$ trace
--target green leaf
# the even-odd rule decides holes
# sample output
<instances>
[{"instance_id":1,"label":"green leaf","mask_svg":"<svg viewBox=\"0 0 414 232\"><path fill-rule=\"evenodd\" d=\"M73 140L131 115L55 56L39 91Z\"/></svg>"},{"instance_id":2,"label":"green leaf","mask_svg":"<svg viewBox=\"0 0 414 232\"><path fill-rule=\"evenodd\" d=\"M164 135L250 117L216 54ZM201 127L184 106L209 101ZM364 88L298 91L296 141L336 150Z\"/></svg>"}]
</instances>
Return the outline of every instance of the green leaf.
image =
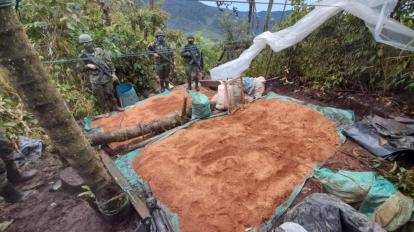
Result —
<instances>
[{"instance_id":1,"label":"green leaf","mask_svg":"<svg viewBox=\"0 0 414 232\"><path fill-rule=\"evenodd\" d=\"M14 221L12 218L11 220L0 223L0 231L6 231L7 229Z\"/></svg>"}]
</instances>

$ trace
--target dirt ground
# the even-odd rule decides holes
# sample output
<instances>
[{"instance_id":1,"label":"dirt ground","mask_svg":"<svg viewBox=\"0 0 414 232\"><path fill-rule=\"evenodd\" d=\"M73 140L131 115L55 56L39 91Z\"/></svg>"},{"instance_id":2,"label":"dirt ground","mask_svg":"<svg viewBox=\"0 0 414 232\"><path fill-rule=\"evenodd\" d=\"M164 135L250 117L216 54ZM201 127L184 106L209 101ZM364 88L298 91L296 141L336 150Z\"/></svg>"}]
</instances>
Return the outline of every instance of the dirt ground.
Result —
<instances>
[{"instance_id":1,"label":"dirt ground","mask_svg":"<svg viewBox=\"0 0 414 232\"><path fill-rule=\"evenodd\" d=\"M27 170L35 167L39 172L35 178L27 183L16 187L20 190L35 190L33 195L27 202L21 203L11 204L0 201L0 223L6 221L13 220L13 222L6 231L15 232L46 232L67 231L76 232L95 231L110 232L132 231L131 227L138 221L135 215L132 215L130 221L124 225L116 226L110 225L101 219L89 205L75 194L67 192L62 188L56 191L52 189L52 184L59 179L59 171L64 167L56 155L45 153L40 161L28 163L21 170Z\"/></svg>"},{"instance_id":2,"label":"dirt ground","mask_svg":"<svg viewBox=\"0 0 414 232\"><path fill-rule=\"evenodd\" d=\"M75 194L67 193L61 189L57 191L51 191L49 182L57 181L58 177L58 172L62 169L62 165L55 155L49 154L45 154L43 158L38 162L32 163L25 168L29 168L34 167L40 171L39 175L26 186L18 186L18 189L33 189L38 192L28 202L13 204L8 204L0 201L0 223L7 220L15 220L6 231L20 232L33 231L77 231L81 232L88 231L116 232L121 231L132 231L138 220L133 217L125 226L111 226L102 221L95 211L89 207L87 203L78 198ZM356 113L358 119L370 113L376 113L380 115L386 116L390 114L399 114L404 113L409 116L414 116L414 98L409 96L395 96L384 98L373 95L366 95L359 93L347 92L322 95L314 94L311 90L281 81L273 83L272 89L277 93L292 96L310 102L318 104L353 109ZM327 166L335 169L344 168L354 170L365 170L368 168L349 156L341 152L337 152L334 157L327 161ZM299 196L296 200L297 203L305 196L313 192L321 191L321 187L315 182L310 179ZM352 154L353 149L357 149L367 153L361 148L348 141L342 148Z\"/></svg>"},{"instance_id":3,"label":"dirt ground","mask_svg":"<svg viewBox=\"0 0 414 232\"><path fill-rule=\"evenodd\" d=\"M318 104L324 106L328 106L353 110L356 114L358 120L367 115L372 114L376 114L384 117L397 115L405 115L410 117L414 117L414 98L413 94L406 93L402 93L398 95L394 94L386 96L381 96L381 93L376 94L372 93L366 93L351 91L347 91L324 93L317 93L304 86L300 86L296 83L290 82L285 79L277 79L267 83L267 91L273 91L279 94L285 95L303 100L310 103Z\"/></svg>"}]
</instances>

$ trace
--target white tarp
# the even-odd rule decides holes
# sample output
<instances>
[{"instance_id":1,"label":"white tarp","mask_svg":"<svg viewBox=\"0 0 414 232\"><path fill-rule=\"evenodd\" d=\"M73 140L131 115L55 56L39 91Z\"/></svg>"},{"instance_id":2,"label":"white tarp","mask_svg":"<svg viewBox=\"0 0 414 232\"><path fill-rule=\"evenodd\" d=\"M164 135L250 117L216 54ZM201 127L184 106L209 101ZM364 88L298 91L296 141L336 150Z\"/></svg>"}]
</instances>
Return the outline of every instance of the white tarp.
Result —
<instances>
[{"instance_id":1,"label":"white tarp","mask_svg":"<svg viewBox=\"0 0 414 232\"><path fill-rule=\"evenodd\" d=\"M213 80L225 80L231 78L239 77L243 71L249 68L250 64L255 57L268 45L276 52L283 50L296 44L301 41L326 21L343 10L353 15L362 19L373 35L376 41L404 50L414 51L414 43L409 44L414 38L414 30L401 24L397 21L390 18L391 13L397 4L397 0L323 0L318 2L318 6L294 25L274 33L268 31L261 34L255 38L251 47L243 52L240 57L210 70L211 75Z\"/></svg>"}]
</instances>

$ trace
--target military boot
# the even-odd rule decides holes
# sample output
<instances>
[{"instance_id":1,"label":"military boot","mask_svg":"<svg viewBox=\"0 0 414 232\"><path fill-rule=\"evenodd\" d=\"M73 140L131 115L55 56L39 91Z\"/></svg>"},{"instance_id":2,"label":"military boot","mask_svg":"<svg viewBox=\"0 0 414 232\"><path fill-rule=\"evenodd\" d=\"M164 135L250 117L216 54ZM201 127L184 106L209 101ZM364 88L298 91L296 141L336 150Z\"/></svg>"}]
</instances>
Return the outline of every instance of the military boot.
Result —
<instances>
[{"instance_id":1,"label":"military boot","mask_svg":"<svg viewBox=\"0 0 414 232\"><path fill-rule=\"evenodd\" d=\"M0 197L1 195L5 200L5 201L9 203L13 203L22 202L26 200L30 197L33 192L34 191L28 191L20 192L15 189L10 183L7 183L7 184L2 190L0 193Z\"/></svg>"},{"instance_id":2,"label":"military boot","mask_svg":"<svg viewBox=\"0 0 414 232\"><path fill-rule=\"evenodd\" d=\"M165 79L164 83L164 87L166 90L170 90L169 83L169 79Z\"/></svg>"},{"instance_id":3,"label":"military boot","mask_svg":"<svg viewBox=\"0 0 414 232\"><path fill-rule=\"evenodd\" d=\"M126 109L119 106L115 106L114 110L120 112L126 111L124 110Z\"/></svg>"},{"instance_id":4,"label":"military boot","mask_svg":"<svg viewBox=\"0 0 414 232\"><path fill-rule=\"evenodd\" d=\"M14 162L15 161L6 161L7 174L7 178L11 183L16 184L24 182L33 178L37 173L37 171L36 170L32 170L25 172L21 173L17 168Z\"/></svg>"}]
</instances>

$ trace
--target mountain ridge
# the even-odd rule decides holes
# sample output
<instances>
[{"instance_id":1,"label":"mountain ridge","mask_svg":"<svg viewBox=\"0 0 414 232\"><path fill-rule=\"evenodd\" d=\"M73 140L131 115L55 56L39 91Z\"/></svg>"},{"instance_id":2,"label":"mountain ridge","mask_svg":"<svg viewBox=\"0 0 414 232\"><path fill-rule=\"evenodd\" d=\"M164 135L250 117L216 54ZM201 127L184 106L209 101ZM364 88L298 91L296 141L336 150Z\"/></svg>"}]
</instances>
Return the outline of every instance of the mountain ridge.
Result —
<instances>
[{"instance_id":1,"label":"mountain ridge","mask_svg":"<svg viewBox=\"0 0 414 232\"><path fill-rule=\"evenodd\" d=\"M198 1L174 0L166 0L163 6L163 10L171 16L167 22L168 27L188 33L201 32L205 36L214 40L220 40L224 38L224 34L220 28L219 23L219 19L222 14L230 12L230 10L226 9L224 11L220 11L217 7L208 6ZM282 11L273 11L270 22L270 29L282 18ZM257 34L261 33L263 29L263 24L266 12L262 11L258 12L259 24L256 33ZM248 12L238 12L240 19L247 19ZM289 15L290 11L285 11L283 14L283 19Z\"/></svg>"}]
</instances>

